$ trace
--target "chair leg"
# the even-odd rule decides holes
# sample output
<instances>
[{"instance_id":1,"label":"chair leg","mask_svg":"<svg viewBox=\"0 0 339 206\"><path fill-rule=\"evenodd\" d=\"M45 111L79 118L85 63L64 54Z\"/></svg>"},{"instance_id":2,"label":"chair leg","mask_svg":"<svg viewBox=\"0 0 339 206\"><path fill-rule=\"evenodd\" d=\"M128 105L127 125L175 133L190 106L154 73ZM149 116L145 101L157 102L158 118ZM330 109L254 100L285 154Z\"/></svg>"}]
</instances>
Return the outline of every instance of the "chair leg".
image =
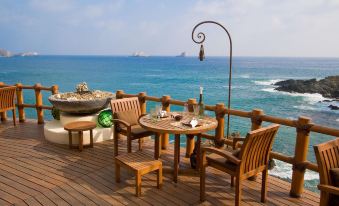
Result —
<instances>
[{"instance_id":1,"label":"chair leg","mask_svg":"<svg viewBox=\"0 0 339 206\"><path fill-rule=\"evenodd\" d=\"M234 176L231 176L231 187L234 187Z\"/></svg>"},{"instance_id":2,"label":"chair leg","mask_svg":"<svg viewBox=\"0 0 339 206\"><path fill-rule=\"evenodd\" d=\"M136 195L138 198L141 194L141 174L138 172L136 172Z\"/></svg>"},{"instance_id":3,"label":"chair leg","mask_svg":"<svg viewBox=\"0 0 339 206\"><path fill-rule=\"evenodd\" d=\"M128 135L127 137L127 147L128 153L131 153L132 149L132 141L130 137Z\"/></svg>"},{"instance_id":4,"label":"chair leg","mask_svg":"<svg viewBox=\"0 0 339 206\"><path fill-rule=\"evenodd\" d=\"M328 204L329 200L329 196L328 193L322 191L320 194L320 204L318 205L322 206L326 206L330 204Z\"/></svg>"},{"instance_id":5,"label":"chair leg","mask_svg":"<svg viewBox=\"0 0 339 206\"><path fill-rule=\"evenodd\" d=\"M115 163L115 180L118 184L120 181L120 166L116 161Z\"/></svg>"},{"instance_id":6,"label":"chair leg","mask_svg":"<svg viewBox=\"0 0 339 206\"><path fill-rule=\"evenodd\" d=\"M200 177L200 201L205 201L206 197L204 196L206 196L205 191L205 187L206 171L206 166L201 166Z\"/></svg>"},{"instance_id":7,"label":"chair leg","mask_svg":"<svg viewBox=\"0 0 339 206\"><path fill-rule=\"evenodd\" d=\"M159 169L157 171L157 187L159 190L162 186L163 177L162 176L162 166L160 165Z\"/></svg>"},{"instance_id":8,"label":"chair leg","mask_svg":"<svg viewBox=\"0 0 339 206\"><path fill-rule=\"evenodd\" d=\"M240 178L237 177L236 179L236 183L235 198L235 206L239 206L240 205L241 197L241 182Z\"/></svg>"},{"instance_id":9,"label":"chair leg","mask_svg":"<svg viewBox=\"0 0 339 206\"><path fill-rule=\"evenodd\" d=\"M139 152L140 151L142 151L143 139L144 138L142 138L138 139Z\"/></svg>"},{"instance_id":10,"label":"chair leg","mask_svg":"<svg viewBox=\"0 0 339 206\"><path fill-rule=\"evenodd\" d=\"M267 188L267 178L268 172L267 167L262 173L262 181L261 196L261 202L265 203L266 202Z\"/></svg>"},{"instance_id":11,"label":"chair leg","mask_svg":"<svg viewBox=\"0 0 339 206\"><path fill-rule=\"evenodd\" d=\"M113 139L114 137L114 156L117 156L118 154L118 133L115 132L114 135Z\"/></svg>"},{"instance_id":12,"label":"chair leg","mask_svg":"<svg viewBox=\"0 0 339 206\"><path fill-rule=\"evenodd\" d=\"M16 125L16 112L14 108L12 111L13 121L15 127Z\"/></svg>"}]
</instances>

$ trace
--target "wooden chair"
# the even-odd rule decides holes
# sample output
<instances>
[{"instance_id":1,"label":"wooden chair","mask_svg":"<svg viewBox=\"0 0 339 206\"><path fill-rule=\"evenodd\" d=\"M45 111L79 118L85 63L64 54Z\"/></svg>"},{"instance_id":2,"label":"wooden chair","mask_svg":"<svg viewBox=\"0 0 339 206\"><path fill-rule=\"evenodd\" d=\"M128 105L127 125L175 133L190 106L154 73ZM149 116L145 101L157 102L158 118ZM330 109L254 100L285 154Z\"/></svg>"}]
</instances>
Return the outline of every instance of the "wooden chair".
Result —
<instances>
[{"instance_id":1,"label":"wooden chair","mask_svg":"<svg viewBox=\"0 0 339 206\"><path fill-rule=\"evenodd\" d=\"M330 174L330 170L334 168L339 168L339 139L335 139L335 140L330 141L317 145L314 146L315 153L317 161L319 172L320 179L320 183L317 188L321 191L320 196L320 205L323 206L331 205L330 202L331 196L335 195L339 196L339 187L333 186L333 179L332 179Z\"/></svg>"},{"instance_id":2,"label":"wooden chair","mask_svg":"<svg viewBox=\"0 0 339 206\"><path fill-rule=\"evenodd\" d=\"M139 139L139 150L143 149L142 148L142 143L141 138L149 136L154 135L154 132L149 131L142 128L138 123L138 118L142 115L141 113L139 101L137 97L127 98L121 99L111 100L111 107L113 115L113 120L115 132L114 141L114 155L117 156L118 154L118 134L126 135L127 139L127 148L129 154L132 146L132 140Z\"/></svg>"},{"instance_id":3,"label":"wooden chair","mask_svg":"<svg viewBox=\"0 0 339 206\"><path fill-rule=\"evenodd\" d=\"M240 150L237 155L227 151L211 147L203 148L202 151L202 159L200 167L201 171L200 176L200 200L205 201L205 189L206 167L210 166L227 173L231 175L231 186L233 186L233 177L236 177L235 205L239 205L241 197L241 181L246 179L258 173L262 172L261 202L266 202L268 168L269 154L271 150L274 138L279 128L279 125L275 124L270 126L252 131L248 133ZM212 153L206 156L206 152Z\"/></svg>"},{"instance_id":4,"label":"wooden chair","mask_svg":"<svg viewBox=\"0 0 339 206\"><path fill-rule=\"evenodd\" d=\"M14 86L8 86L10 87L6 87L0 88L0 113L5 112L9 110L12 110L13 122L14 126L16 126L16 120L15 101L15 97L16 87Z\"/></svg>"}]
</instances>

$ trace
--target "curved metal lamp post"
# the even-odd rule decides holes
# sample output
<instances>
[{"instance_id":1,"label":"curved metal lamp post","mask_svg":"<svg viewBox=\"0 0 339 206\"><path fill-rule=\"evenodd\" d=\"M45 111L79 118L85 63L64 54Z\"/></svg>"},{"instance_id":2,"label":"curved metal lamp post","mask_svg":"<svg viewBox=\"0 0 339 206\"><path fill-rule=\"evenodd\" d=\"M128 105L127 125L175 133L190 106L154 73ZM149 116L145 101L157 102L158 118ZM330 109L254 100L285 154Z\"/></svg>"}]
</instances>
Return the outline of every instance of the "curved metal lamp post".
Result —
<instances>
[{"instance_id":1,"label":"curved metal lamp post","mask_svg":"<svg viewBox=\"0 0 339 206\"><path fill-rule=\"evenodd\" d=\"M196 40L194 35L196 28L203 24L214 24L220 26L226 33L228 37L229 41L230 48L229 59L229 81L228 98L228 102L227 109L228 107L227 120L227 139L229 136L230 118L230 114L231 96L231 89L232 69L232 40L230 35L228 31L224 26L217 22L213 21L204 21L199 23L193 28L192 33L192 39L195 43L200 44L201 44L199 55L200 62L201 60L202 62L205 57L204 54L203 42L205 41L205 35L203 32L199 32L196 37L197 37L198 40Z\"/></svg>"}]
</instances>

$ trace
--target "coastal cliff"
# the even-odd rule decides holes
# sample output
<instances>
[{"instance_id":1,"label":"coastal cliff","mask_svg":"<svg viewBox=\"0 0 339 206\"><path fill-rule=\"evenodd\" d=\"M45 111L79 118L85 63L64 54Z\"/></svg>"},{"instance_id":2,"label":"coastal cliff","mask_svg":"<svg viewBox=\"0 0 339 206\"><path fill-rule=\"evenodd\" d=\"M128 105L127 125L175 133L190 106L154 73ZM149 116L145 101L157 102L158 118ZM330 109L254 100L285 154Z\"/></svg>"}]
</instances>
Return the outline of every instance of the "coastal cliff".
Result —
<instances>
[{"instance_id":1,"label":"coastal cliff","mask_svg":"<svg viewBox=\"0 0 339 206\"><path fill-rule=\"evenodd\" d=\"M288 92L307 93L318 93L322 95L323 97L335 99L339 99L339 75L335 76L329 76L325 78L318 81L316 79L302 80L298 80L290 79L282 81L275 83L276 88L275 89L275 90Z\"/></svg>"},{"instance_id":2,"label":"coastal cliff","mask_svg":"<svg viewBox=\"0 0 339 206\"><path fill-rule=\"evenodd\" d=\"M28 56L36 56L39 54L36 52L23 52L14 54L11 52L7 50L3 49L0 48L0 57L6 57L21 56L23 57Z\"/></svg>"}]
</instances>

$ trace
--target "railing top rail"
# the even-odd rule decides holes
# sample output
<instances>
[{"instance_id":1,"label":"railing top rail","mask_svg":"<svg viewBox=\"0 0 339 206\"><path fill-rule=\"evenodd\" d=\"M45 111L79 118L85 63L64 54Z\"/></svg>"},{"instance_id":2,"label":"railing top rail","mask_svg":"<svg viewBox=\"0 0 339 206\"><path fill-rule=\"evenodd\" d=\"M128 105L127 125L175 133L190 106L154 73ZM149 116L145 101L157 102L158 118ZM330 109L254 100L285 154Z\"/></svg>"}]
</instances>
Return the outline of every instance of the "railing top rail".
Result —
<instances>
[{"instance_id":1,"label":"railing top rail","mask_svg":"<svg viewBox=\"0 0 339 206\"><path fill-rule=\"evenodd\" d=\"M299 129L309 130L310 131L328 135L332 136L339 137L339 129L335 128L328 127L321 125L311 123L306 125ZM301 126L297 124L297 120L292 120L290 119L273 116L267 115L259 115L261 116L257 116L254 118L258 118L262 121L270 122L279 124L291 127L299 128ZM221 111L217 111L225 114L230 113L230 115L238 116L248 118L253 118L253 116L251 111L246 111L233 109L227 110L229 109L225 108ZM171 99L167 103L174 105L182 106L187 102L179 100ZM147 94L144 98L149 101L161 102L162 98L151 96L147 96ZM133 97L137 97L140 95L136 94L127 94L123 93L120 89L121 93L119 95L124 98ZM205 110L209 111L213 111L216 112L216 106L214 105L205 105Z\"/></svg>"}]
</instances>

